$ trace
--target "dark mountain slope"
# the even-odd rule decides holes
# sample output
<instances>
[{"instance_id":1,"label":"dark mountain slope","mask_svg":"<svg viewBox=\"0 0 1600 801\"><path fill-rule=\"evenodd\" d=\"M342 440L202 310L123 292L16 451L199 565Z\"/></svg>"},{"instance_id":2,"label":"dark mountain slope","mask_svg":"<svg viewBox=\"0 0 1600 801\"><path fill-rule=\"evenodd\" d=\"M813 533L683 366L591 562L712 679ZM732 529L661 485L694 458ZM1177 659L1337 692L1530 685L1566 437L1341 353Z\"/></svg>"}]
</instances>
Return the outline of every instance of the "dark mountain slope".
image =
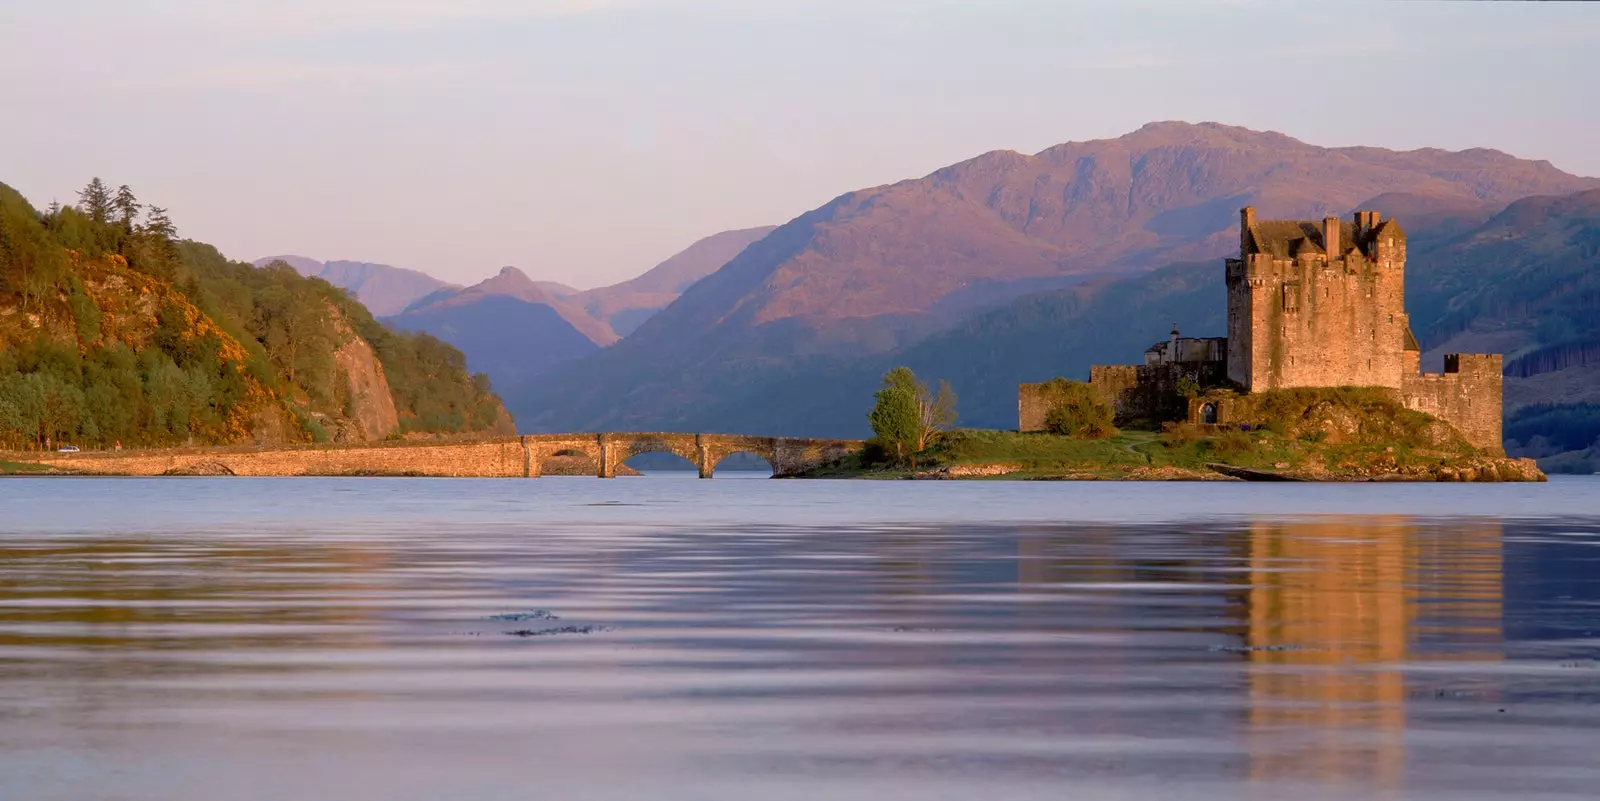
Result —
<instances>
[{"instance_id":1,"label":"dark mountain slope","mask_svg":"<svg viewBox=\"0 0 1600 801\"><path fill-rule=\"evenodd\" d=\"M1237 208L1251 203L1268 219L1343 214L1369 199L1430 214L1460 231L1526 191L1572 191L1600 185L1600 180L1568 176L1545 163L1519 160L1491 151L1401 153L1370 148L1323 149L1277 134L1210 124L1158 123L1121 138L1063 145L1035 155L991 153L920 179L845 195L780 227L688 290L621 343L536 386L508 388L509 401L526 427L544 429L681 426L707 418L730 426L750 403L724 403L729 396L768 403L763 431L803 416L854 428L856 421L795 410L831 390L819 378L853 363L876 364L871 355L904 352L962 319L1029 293L1097 288L1107 274L1133 274L1163 263L1219 258L1237 246ZM1110 315L1106 322L1134 329L1140 339L1160 338L1169 322ZM1142 346L1131 354L1086 353L1083 360L1135 359ZM1419 221L1417 246L1425 245L1431 222Z\"/></svg>"}]
</instances>

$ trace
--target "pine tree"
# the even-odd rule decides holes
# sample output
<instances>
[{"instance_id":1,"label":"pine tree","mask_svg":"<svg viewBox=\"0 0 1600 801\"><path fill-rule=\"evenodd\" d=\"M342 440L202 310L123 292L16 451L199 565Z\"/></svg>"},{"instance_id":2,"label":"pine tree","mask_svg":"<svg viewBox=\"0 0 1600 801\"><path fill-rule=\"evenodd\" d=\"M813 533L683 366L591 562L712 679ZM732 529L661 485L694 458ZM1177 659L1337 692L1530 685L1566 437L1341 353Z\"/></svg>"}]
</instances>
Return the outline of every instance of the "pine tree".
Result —
<instances>
[{"instance_id":1,"label":"pine tree","mask_svg":"<svg viewBox=\"0 0 1600 801\"><path fill-rule=\"evenodd\" d=\"M80 209L92 219L95 223L103 225L110 219L112 208L112 198L109 190L99 177L95 177L79 194L80 204Z\"/></svg>"},{"instance_id":2,"label":"pine tree","mask_svg":"<svg viewBox=\"0 0 1600 801\"><path fill-rule=\"evenodd\" d=\"M135 221L143 205L138 202L129 186L121 185L116 194L113 205L118 215L118 220L125 233L132 233Z\"/></svg>"},{"instance_id":3,"label":"pine tree","mask_svg":"<svg viewBox=\"0 0 1600 801\"><path fill-rule=\"evenodd\" d=\"M166 209L150 205L145 222L141 229L143 233L167 242L174 240L177 236L175 227L170 218Z\"/></svg>"},{"instance_id":4,"label":"pine tree","mask_svg":"<svg viewBox=\"0 0 1600 801\"><path fill-rule=\"evenodd\" d=\"M46 212L46 218L52 220L60 214L61 210L61 205L53 199Z\"/></svg>"}]
</instances>

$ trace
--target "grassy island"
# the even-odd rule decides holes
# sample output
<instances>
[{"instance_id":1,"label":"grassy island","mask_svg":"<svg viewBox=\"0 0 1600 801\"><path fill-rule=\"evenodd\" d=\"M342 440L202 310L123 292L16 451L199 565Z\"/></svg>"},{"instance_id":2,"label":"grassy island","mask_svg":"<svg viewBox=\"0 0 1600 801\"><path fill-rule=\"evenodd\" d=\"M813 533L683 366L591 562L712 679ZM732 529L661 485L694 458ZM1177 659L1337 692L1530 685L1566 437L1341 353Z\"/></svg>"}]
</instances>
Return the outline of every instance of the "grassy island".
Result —
<instances>
[{"instance_id":1,"label":"grassy island","mask_svg":"<svg viewBox=\"0 0 1600 801\"><path fill-rule=\"evenodd\" d=\"M1065 389L1060 414L1053 414L1052 433L955 429L922 436L930 445L905 457L906 446L880 440L847 461L813 472L811 476L899 479L1180 480L1387 481L1542 481L1545 477L1530 459L1508 459L1501 453L1471 447L1453 427L1429 415L1406 408L1381 388L1294 389L1250 394L1245 419L1222 425L1166 423L1157 430L1119 430L1109 424L1110 409L1095 409L1086 395ZM894 389L888 386L880 395L880 403Z\"/></svg>"}]
</instances>

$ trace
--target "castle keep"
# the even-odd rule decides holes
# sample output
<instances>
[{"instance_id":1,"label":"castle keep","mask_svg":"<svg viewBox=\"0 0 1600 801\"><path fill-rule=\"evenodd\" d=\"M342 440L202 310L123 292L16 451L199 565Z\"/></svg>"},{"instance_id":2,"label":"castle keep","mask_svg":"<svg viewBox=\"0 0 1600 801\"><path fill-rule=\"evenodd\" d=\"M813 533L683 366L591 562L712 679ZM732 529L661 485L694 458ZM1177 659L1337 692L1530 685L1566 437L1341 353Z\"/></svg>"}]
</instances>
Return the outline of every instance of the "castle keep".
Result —
<instances>
[{"instance_id":1,"label":"castle keep","mask_svg":"<svg viewBox=\"0 0 1600 801\"><path fill-rule=\"evenodd\" d=\"M1348 223L1332 216L1321 221L1257 220L1253 207L1241 210L1239 257L1226 259L1227 338L1186 339L1174 328L1169 339L1147 349L1142 366L1093 366L1090 384L1116 409L1119 420L1230 422L1225 402L1192 402L1180 394L1179 383L1187 379L1202 388L1230 386L1247 392L1303 387L1380 387L1390 390L1406 406L1450 422L1473 446L1497 450L1501 447L1502 357L1498 355L1447 354L1443 374L1421 374L1419 345L1411 333L1404 305L1405 233L1395 220L1381 220L1377 212L1357 211ZM1020 429L1042 430L1047 397L1042 385L1029 384L1019 391Z\"/></svg>"}]
</instances>

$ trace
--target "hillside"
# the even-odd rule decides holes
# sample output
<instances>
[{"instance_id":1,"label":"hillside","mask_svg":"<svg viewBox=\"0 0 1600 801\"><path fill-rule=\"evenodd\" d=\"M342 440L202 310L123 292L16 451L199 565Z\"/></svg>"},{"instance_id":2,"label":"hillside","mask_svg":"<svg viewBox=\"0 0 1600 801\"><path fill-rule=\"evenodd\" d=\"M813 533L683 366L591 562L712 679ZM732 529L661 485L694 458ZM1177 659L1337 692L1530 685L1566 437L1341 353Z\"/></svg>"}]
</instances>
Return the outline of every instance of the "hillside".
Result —
<instances>
[{"instance_id":1,"label":"hillside","mask_svg":"<svg viewBox=\"0 0 1600 801\"><path fill-rule=\"evenodd\" d=\"M466 289L443 289L421 299L398 315L388 318L388 322L399 330L425 331L462 350L471 369L486 373L496 386L513 386L530 380L553 367L594 352L618 339L605 323L596 320L572 299L557 298L516 268L506 267L498 275Z\"/></svg>"},{"instance_id":2,"label":"hillside","mask_svg":"<svg viewBox=\"0 0 1600 801\"><path fill-rule=\"evenodd\" d=\"M584 306L592 316L607 323L619 335L626 336L651 316L677 299L690 285L721 268L751 244L776 229L771 226L718 233L700 240L638 277L612 286L576 293L573 299Z\"/></svg>"},{"instance_id":3,"label":"hillside","mask_svg":"<svg viewBox=\"0 0 1600 801\"><path fill-rule=\"evenodd\" d=\"M396 314L423 297L440 290L459 288L421 272L379 264L350 261L321 262L301 256L276 256L256 260L253 265L261 267L281 260L304 276L320 278L337 287L349 290L372 314L383 317Z\"/></svg>"},{"instance_id":4,"label":"hillside","mask_svg":"<svg viewBox=\"0 0 1600 801\"><path fill-rule=\"evenodd\" d=\"M1416 248L1447 241L1522 196L1600 187L1600 180L1567 175L1549 165L1486 150L1397 152L1371 148L1320 148L1277 134L1211 124L1157 123L1118 139L1060 145L1033 156L994 152L919 179L845 195L780 227L710 275L616 346L563 368L535 385L504 385L510 407L529 430L623 427L704 427L815 435L858 434L862 425L858 409L845 414L843 396L861 397L863 367L927 355L952 377L963 372L996 378L958 393L998 395L975 405L998 410L1015 374L1037 370L1058 342L1061 371L1081 362L1133 359L1174 320L1194 319L1180 302L1151 320L1109 307L1090 324L1128 330L1128 351L1073 347L1058 318L999 342L942 334L958 324L1009 327L1005 316L982 316L1019 298L1048 292L1043 303L1102 296L1121 280L1138 293L1141 272L1163 264L1218 259L1237 246L1237 209L1251 203L1270 218L1340 216L1365 202L1418 213ZM1216 328L1186 328L1200 334L1220 332Z\"/></svg>"},{"instance_id":5,"label":"hillside","mask_svg":"<svg viewBox=\"0 0 1600 801\"><path fill-rule=\"evenodd\" d=\"M323 280L304 278L288 267L261 269L228 260L208 245L179 239L164 210L143 208L125 186L115 198L98 179L85 190L80 206L38 212L10 188L0 184L0 447L38 447L68 442L85 447L366 440L404 434L436 434L511 429L511 420L484 380L466 375L460 355L428 337L401 336L382 328L362 306Z\"/></svg>"}]
</instances>

